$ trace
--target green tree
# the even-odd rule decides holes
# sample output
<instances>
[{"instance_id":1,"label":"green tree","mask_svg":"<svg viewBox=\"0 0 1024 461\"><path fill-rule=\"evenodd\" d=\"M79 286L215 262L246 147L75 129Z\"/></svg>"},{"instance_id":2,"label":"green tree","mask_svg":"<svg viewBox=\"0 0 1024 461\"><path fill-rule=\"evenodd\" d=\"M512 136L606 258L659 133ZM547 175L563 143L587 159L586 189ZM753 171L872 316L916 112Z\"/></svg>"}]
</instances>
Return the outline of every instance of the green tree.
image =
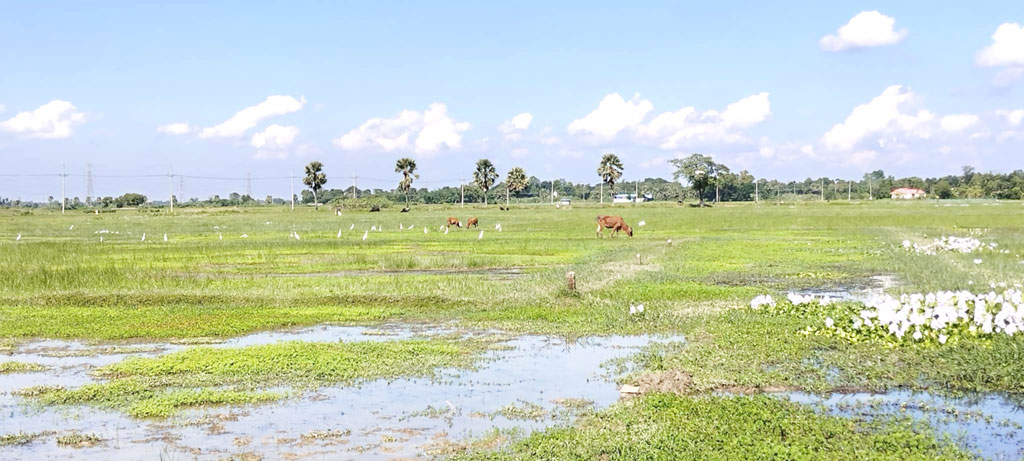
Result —
<instances>
[{"instance_id":1,"label":"green tree","mask_svg":"<svg viewBox=\"0 0 1024 461\"><path fill-rule=\"evenodd\" d=\"M506 207L509 203L509 199L508 192L510 191L516 194L518 200L518 194L527 187L528 181L527 177L523 168L519 167L515 167L508 171L506 182Z\"/></svg>"},{"instance_id":2,"label":"green tree","mask_svg":"<svg viewBox=\"0 0 1024 461\"><path fill-rule=\"evenodd\" d=\"M326 175L323 171L323 166L321 162L317 161L311 161L305 168L305 176L303 179L303 183L311 189L313 194L315 209L318 210L318 205L317 194L323 185L327 183L327 179Z\"/></svg>"},{"instance_id":3,"label":"green tree","mask_svg":"<svg viewBox=\"0 0 1024 461\"><path fill-rule=\"evenodd\" d=\"M623 165L620 159L614 153L608 153L603 156L599 165L597 172L601 178L602 182L601 191L601 203L603 203L603 188L605 184L609 185L611 192L614 192L614 185L622 175Z\"/></svg>"},{"instance_id":4,"label":"green tree","mask_svg":"<svg viewBox=\"0 0 1024 461\"><path fill-rule=\"evenodd\" d=\"M404 192L407 209L409 206L409 191L414 180L419 178L419 175L414 173L417 167L415 160L407 157L399 159L396 163L395 170L396 173L401 173L403 176L398 185L399 189Z\"/></svg>"},{"instance_id":5,"label":"green tree","mask_svg":"<svg viewBox=\"0 0 1024 461\"><path fill-rule=\"evenodd\" d=\"M677 168L673 173L673 178L677 181L682 178L686 179L692 189L697 193L700 207L705 206L704 198L705 192L714 182L717 183L717 179L720 173L728 173L728 169L721 165L714 162L710 156L706 156L695 153L690 156L682 159L673 159L668 161Z\"/></svg>"},{"instance_id":6,"label":"green tree","mask_svg":"<svg viewBox=\"0 0 1024 461\"><path fill-rule=\"evenodd\" d=\"M476 164L476 168L473 174L474 183L480 188L483 193L484 203L487 204L487 192L494 184L498 177L497 171L489 159L480 159Z\"/></svg>"}]
</instances>

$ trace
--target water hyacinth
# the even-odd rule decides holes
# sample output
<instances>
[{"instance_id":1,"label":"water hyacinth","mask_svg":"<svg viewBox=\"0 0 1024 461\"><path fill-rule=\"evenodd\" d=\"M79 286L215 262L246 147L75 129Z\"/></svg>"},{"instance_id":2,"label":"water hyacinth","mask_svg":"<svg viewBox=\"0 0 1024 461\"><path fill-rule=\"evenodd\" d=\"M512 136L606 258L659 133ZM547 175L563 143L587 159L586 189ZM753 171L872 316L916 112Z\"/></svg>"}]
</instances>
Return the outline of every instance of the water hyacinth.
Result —
<instances>
[{"instance_id":1,"label":"water hyacinth","mask_svg":"<svg viewBox=\"0 0 1024 461\"><path fill-rule=\"evenodd\" d=\"M642 304L634 305L630 304L630 314L631 316L640 315L644 313L645 306L641 303Z\"/></svg>"},{"instance_id":2,"label":"water hyacinth","mask_svg":"<svg viewBox=\"0 0 1024 461\"><path fill-rule=\"evenodd\" d=\"M864 303L864 307L846 323L837 321L830 325L826 318L826 330L848 338L865 337L879 337L892 341L926 341L934 339L938 344L946 344L950 339L962 334L984 337L1003 334L1011 336L1024 331L1024 305L1021 289L1010 288L1000 293L993 291L977 294L966 291L941 291L924 294L919 293L902 295L898 298L886 295L873 297Z\"/></svg>"},{"instance_id":3,"label":"water hyacinth","mask_svg":"<svg viewBox=\"0 0 1024 461\"><path fill-rule=\"evenodd\" d=\"M832 299L828 295L818 298L812 294L807 294L803 295L791 292L787 294L787 300L795 306L799 306L817 303L822 306L826 306L832 303Z\"/></svg>"},{"instance_id":4,"label":"water hyacinth","mask_svg":"<svg viewBox=\"0 0 1024 461\"><path fill-rule=\"evenodd\" d=\"M986 245L975 237L971 236L962 237L952 236L944 236L933 240L931 243L922 245L905 240L902 243L903 248L909 251L913 251L919 254L934 255L938 252L956 252L967 254L985 250L990 250L995 251L998 246L994 241Z\"/></svg>"},{"instance_id":5,"label":"water hyacinth","mask_svg":"<svg viewBox=\"0 0 1024 461\"><path fill-rule=\"evenodd\" d=\"M750 305L751 309L759 309L763 306L775 307L776 303L775 302L770 295L760 295L751 300Z\"/></svg>"}]
</instances>

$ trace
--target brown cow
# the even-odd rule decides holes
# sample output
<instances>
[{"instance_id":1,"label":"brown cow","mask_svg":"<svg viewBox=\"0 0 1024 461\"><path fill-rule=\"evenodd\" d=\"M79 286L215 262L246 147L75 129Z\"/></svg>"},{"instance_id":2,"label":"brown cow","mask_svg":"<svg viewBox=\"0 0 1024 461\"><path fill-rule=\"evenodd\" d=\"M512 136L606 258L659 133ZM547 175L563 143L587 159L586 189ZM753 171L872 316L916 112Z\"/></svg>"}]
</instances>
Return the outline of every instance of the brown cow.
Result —
<instances>
[{"instance_id":1,"label":"brown cow","mask_svg":"<svg viewBox=\"0 0 1024 461\"><path fill-rule=\"evenodd\" d=\"M478 227L478 218L476 217L472 217L468 219L466 226L468 228L471 226Z\"/></svg>"},{"instance_id":2,"label":"brown cow","mask_svg":"<svg viewBox=\"0 0 1024 461\"><path fill-rule=\"evenodd\" d=\"M462 226L459 220L455 217L448 217L447 220L447 226L449 227L453 225L454 225L461 228Z\"/></svg>"},{"instance_id":3,"label":"brown cow","mask_svg":"<svg viewBox=\"0 0 1024 461\"><path fill-rule=\"evenodd\" d=\"M613 236L617 234L620 230L625 232L628 236L632 237L633 235L632 229L625 223L622 217L618 216L602 215L596 217L597 223L597 235L604 238L603 228L613 229Z\"/></svg>"}]
</instances>

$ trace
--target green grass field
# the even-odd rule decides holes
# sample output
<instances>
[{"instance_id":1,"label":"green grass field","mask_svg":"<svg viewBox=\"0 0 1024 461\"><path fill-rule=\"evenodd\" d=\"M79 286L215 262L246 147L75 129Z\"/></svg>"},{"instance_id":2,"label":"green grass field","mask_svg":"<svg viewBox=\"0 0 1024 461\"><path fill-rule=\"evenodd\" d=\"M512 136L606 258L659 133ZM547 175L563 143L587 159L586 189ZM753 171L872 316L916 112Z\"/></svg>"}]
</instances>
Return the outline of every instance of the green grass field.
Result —
<instances>
[{"instance_id":1,"label":"green grass field","mask_svg":"<svg viewBox=\"0 0 1024 461\"><path fill-rule=\"evenodd\" d=\"M654 393L582 420L579 426L537 433L505 452L477 452L471 456L555 459L559 453L582 459L630 459L645 446L702 459L712 451L798 458L830 450L852 458L961 456L924 429L896 421L861 425L762 397L716 397L715 391L749 393L780 389L819 392L905 388L947 393L995 392L1024 397L1024 343L1019 337L961 341L944 347L897 346L799 333L818 319L803 311L763 312L744 308L754 296L806 289L848 290L871 285L873 276L893 276L898 283L889 293L941 290L987 290L990 283L1024 283L1024 204L1017 202L886 202L733 204L703 209L654 204L558 209L534 206L503 212L495 208L414 208L411 213L347 212L337 217L329 210L269 208L150 211L121 210L104 214L0 211L0 350L31 339L140 340L226 337L296 325L454 322L467 328L576 337L610 334L671 333L685 335L686 343L648 349L639 360L643 367L629 379L643 380L643 374L672 372L688 377L668 395ZM117 378L95 389L41 393L44 403L101 401L145 415L160 415L179 405L245 402L277 398L258 389L291 380L327 385L406 374L423 375L435 366L462 366L474 352L440 338L415 345L435 361L410 368L388 350L292 351L238 349L221 356L184 353L112 366L103 372ZM904 250L902 241L925 242L944 235L965 235L972 230L983 242L998 242L998 253L920 255ZM780 439L771 431L721 447L688 421L702 418L720 422L723 433L748 433L761 421L794 435ZM595 237L596 214L620 214L634 227L635 237ZM391 360L374 367L324 366L313 355L364 354L366 360ZM245 368L240 379L224 365L255 354L295 373ZM480 217L481 229L439 231L447 216ZM203 383L188 382L176 372L206 366ZM628 420L645 429L644 438L615 431ZM132 388L142 380L159 381L161 392ZM576 273L577 290L571 293L564 285L566 271ZM645 303L643 316L630 316L630 304Z\"/></svg>"}]
</instances>

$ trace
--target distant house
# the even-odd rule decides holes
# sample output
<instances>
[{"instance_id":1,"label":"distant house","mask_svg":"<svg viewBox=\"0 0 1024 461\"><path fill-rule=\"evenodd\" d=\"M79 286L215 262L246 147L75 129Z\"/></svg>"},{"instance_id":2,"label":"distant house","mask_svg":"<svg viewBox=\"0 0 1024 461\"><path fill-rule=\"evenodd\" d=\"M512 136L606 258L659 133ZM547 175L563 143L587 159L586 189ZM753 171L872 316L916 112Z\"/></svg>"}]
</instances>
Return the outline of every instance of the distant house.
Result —
<instances>
[{"instance_id":1,"label":"distant house","mask_svg":"<svg viewBox=\"0 0 1024 461\"><path fill-rule=\"evenodd\" d=\"M925 191L917 188L896 188L891 191L891 199L911 199L924 198L926 195Z\"/></svg>"}]
</instances>

